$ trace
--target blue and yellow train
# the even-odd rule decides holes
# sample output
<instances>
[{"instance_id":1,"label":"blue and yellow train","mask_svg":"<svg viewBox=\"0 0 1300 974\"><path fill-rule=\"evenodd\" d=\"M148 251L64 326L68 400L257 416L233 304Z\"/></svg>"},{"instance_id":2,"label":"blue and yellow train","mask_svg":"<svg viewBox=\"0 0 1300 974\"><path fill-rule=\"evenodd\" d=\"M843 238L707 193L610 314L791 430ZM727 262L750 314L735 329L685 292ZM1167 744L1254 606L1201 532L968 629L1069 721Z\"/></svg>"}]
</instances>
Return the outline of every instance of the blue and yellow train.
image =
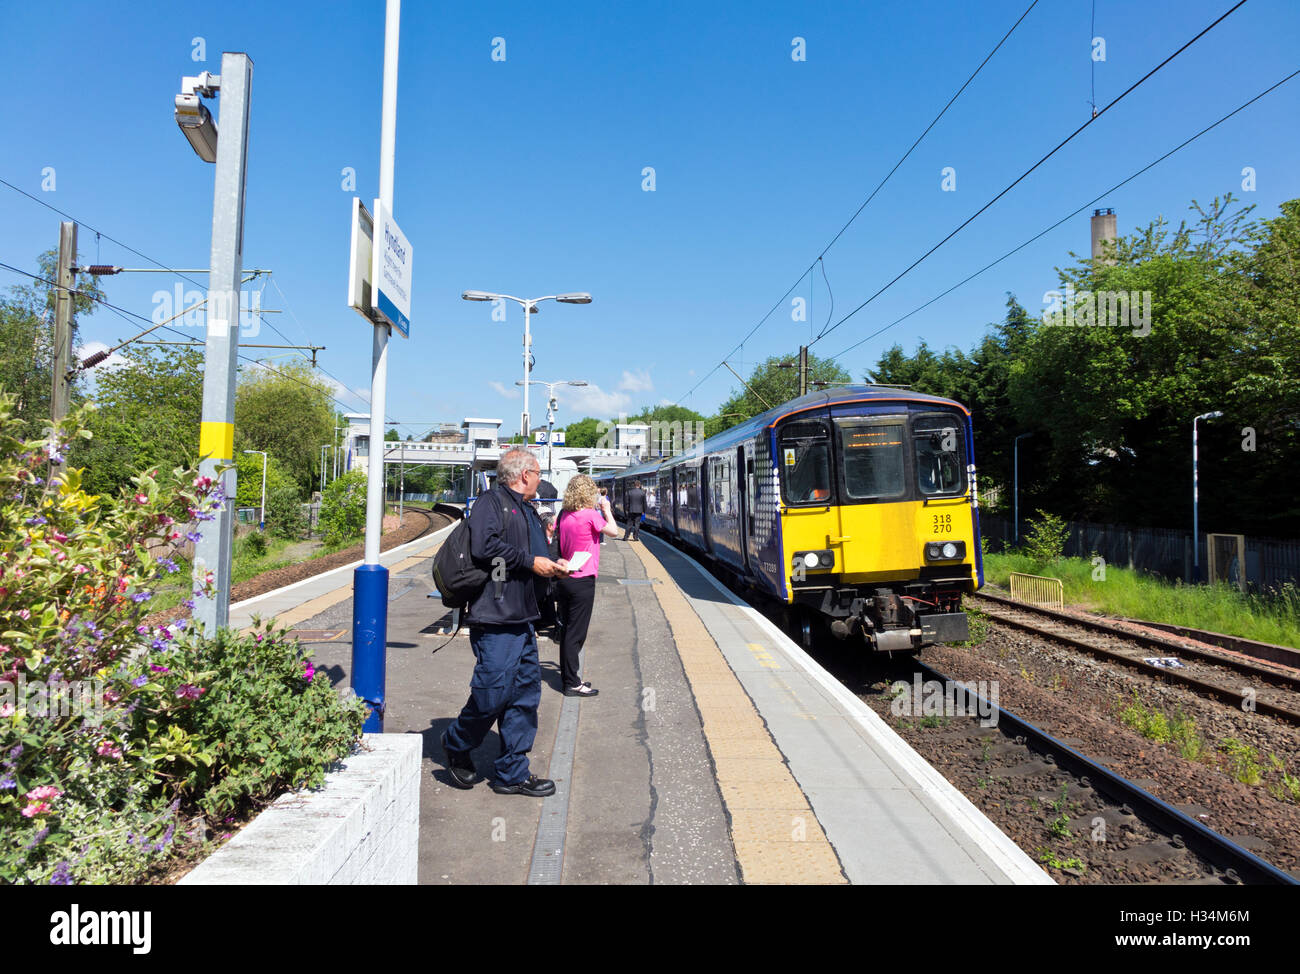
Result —
<instances>
[{"instance_id":1,"label":"blue and yellow train","mask_svg":"<svg viewBox=\"0 0 1300 974\"><path fill-rule=\"evenodd\" d=\"M616 515L623 516L626 489L637 480L647 492L646 527L695 555L734 586L782 604L788 620L811 646L814 630L824 626L840 638L861 637L872 651L911 651L929 644L970 638L961 595L978 590L983 581L970 413L956 401L882 386L849 386L802 396L699 443L680 455L595 478L610 490Z\"/></svg>"}]
</instances>

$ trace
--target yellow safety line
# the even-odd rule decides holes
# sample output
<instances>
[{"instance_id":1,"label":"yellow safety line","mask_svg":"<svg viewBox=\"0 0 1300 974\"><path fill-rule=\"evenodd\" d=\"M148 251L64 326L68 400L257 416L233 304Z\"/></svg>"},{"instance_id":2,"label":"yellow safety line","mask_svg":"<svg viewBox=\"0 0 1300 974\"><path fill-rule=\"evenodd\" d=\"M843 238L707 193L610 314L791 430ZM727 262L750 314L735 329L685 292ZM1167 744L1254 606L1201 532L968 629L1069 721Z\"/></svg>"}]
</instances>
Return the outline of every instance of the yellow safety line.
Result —
<instances>
[{"instance_id":1,"label":"yellow safety line","mask_svg":"<svg viewBox=\"0 0 1300 974\"><path fill-rule=\"evenodd\" d=\"M718 783L730 821L732 842L745 884L843 884L848 883L836 854L805 797L751 701L714 640L687 599L658 560L641 544L633 547L650 577L664 583L653 587L671 629L702 720L704 735L714 762ZM781 664L761 644L749 644L750 651L764 668L779 669Z\"/></svg>"}]
</instances>

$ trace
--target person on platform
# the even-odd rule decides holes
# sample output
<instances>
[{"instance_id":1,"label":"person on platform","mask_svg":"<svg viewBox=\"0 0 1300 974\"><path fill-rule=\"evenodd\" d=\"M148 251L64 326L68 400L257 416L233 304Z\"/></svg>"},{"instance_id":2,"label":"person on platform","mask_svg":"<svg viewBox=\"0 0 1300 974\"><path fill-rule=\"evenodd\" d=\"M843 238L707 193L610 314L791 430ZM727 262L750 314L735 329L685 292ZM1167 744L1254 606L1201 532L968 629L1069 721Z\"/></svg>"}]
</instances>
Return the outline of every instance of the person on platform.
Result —
<instances>
[{"instance_id":1,"label":"person on platform","mask_svg":"<svg viewBox=\"0 0 1300 974\"><path fill-rule=\"evenodd\" d=\"M475 767L470 753L480 745L495 722L501 739L501 752L494 764L495 776L490 787L497 793L543 797L555 793L555 782L531 775L527 756L535 739L541 691L541 674L534 623L539 617L533 576L548 578L564 577L567 566L548 557L544 529L530 502L540 480L540 468L535 457L525 448L508 449L498 461L496 486L475 501L470 517L471 553L475 563L490 570L491 575L482 592L468 603L466 617L476 664L466 705L440 738L453 785L469 789L483 779Z\"/></svg>"},{"instance_id":2,"label":"person on platform","mask_svg":"<svg viewBox=\"0 0 1300 974\"><path fill-rule=\"evenodd\" d=\"M588 682L581 682L579 674L580 654L586 638L594 604L596 578L599 568L601 536L617 537L618 529L607 497L603 496L589 475L574 476L566 488L558 529L562 564L569 565L569 559L578 560L579 553L587 552L587 560L559 579L557 584L562 624L560 647L560 663L563 691L566 696L593 697L599 692Z\"/></svg>"},{"instance_id":3,"label":"person on platform","mask_svg":"<svg viewBox=\"0 0 1300 974\"><path fill-rule=\"evenodd\" d=\"M627 489L625 499L625 513L627 520L627 525L623 540L628 541L639 541L640 522L647 509L646 499L646 493L639 480L634 480L632 486Z\"/></svg>"}]
</instances>

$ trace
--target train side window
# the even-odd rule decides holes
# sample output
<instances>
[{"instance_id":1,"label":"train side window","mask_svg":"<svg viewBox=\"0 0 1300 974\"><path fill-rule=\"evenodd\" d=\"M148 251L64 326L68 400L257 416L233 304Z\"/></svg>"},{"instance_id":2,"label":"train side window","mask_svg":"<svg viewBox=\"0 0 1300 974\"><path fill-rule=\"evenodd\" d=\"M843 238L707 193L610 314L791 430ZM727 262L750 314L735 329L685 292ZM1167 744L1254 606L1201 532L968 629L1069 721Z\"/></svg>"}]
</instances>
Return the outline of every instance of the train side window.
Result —
<instances>
[{"instance_id":1,"label":"train side window","mask_svg":"<svg viewBox=\"0 0 1300 974\"><path fill-rule=\"evenodd\" d=\"M917 488L923 496L962 494L966 488L963 425L957 417L949 414L919 416L913 420L913 442L916 467Z\"/></svg>"},{"instance_id":2,"label":"train side window","mask_svg":"<svg viewBox=\"0 0 1300 974\"><path fill-rule=\"evenodd\" d=\"M816 420L788 424L782 431L779 452L782 488L788 504L828 504L832 502L829 435L824 424Z\"/></svg>"},{"instance_id":3,"label":"train side window","mask_svg":"<svg viewBox=\"0 0 1300 974\"><path fill-rule=\"evenodd\" d=\"M869 501L900 498L906 490L904 447L904 425L902 417L890 417L884 420L837 420L846 494L849 499Z\"/></svg>"},{"instance_id":4,"label":"train side window","mask_svg":"<svg viewBox=\"0 0 1300 974\"><path fill-rule=\"evenodd\" d=\"M754 518L756 485L754 459L749 455L746 459L746 472L748 488L746 492L746 516L749 532L752 536L754 530Z\"/></svg>"},{"instance_id":5,"label":"train side window","mask_svg":"<svg viewBox=\"0 0 1300 974\"><path fill-rule=\"evenodd\" d=\"M714 515L724 516L730 514L730 460L715 457L710 459L710 490L711 510Z\"/></svg>"}]
</instances>

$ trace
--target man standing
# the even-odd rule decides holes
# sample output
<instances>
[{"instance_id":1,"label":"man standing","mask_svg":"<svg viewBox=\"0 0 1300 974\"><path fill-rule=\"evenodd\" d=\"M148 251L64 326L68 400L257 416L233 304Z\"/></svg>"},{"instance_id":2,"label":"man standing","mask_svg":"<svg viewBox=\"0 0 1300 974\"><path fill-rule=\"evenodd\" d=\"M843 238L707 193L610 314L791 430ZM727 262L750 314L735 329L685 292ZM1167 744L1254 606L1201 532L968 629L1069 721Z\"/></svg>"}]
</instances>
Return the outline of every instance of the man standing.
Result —
<instances>
[{"instance_id":1,"label":"man standing","mask_svg":"<svg viewBox=\"0 0 1300 974\"><path fill-rule=\"evenodd\" d=\"M627 489L625 497L625 511L627 518L627 526L623 540L628 541L639 540L639 528L641 519L646 510L646 495L639 480L634 480L632 486Z\"/></svg>"},{"instance_id":2,"label":"man standing","mask_svg":"<svg viewBox=\"0 0 1300 974\"><path fill-rule=\"evenodd\" d=\"M539 618L533 577L560 577L567 573L563 563L548 558L545 532L531 504L541 478L538 462L528 450L516 447L502 454L497 466L497 486L474 502L470 520L471 554L475 563L490 573L483 591L467 607L470 641L477 660L467 704L441 737L453 785L469 789L482 780L470 756L496 722L502 743L491 786L498 793L544 797L555 793L554 782L531 775L527 756L535 739L541 691L541 672L533 623Z\"/></svg>"}]
</instances>

